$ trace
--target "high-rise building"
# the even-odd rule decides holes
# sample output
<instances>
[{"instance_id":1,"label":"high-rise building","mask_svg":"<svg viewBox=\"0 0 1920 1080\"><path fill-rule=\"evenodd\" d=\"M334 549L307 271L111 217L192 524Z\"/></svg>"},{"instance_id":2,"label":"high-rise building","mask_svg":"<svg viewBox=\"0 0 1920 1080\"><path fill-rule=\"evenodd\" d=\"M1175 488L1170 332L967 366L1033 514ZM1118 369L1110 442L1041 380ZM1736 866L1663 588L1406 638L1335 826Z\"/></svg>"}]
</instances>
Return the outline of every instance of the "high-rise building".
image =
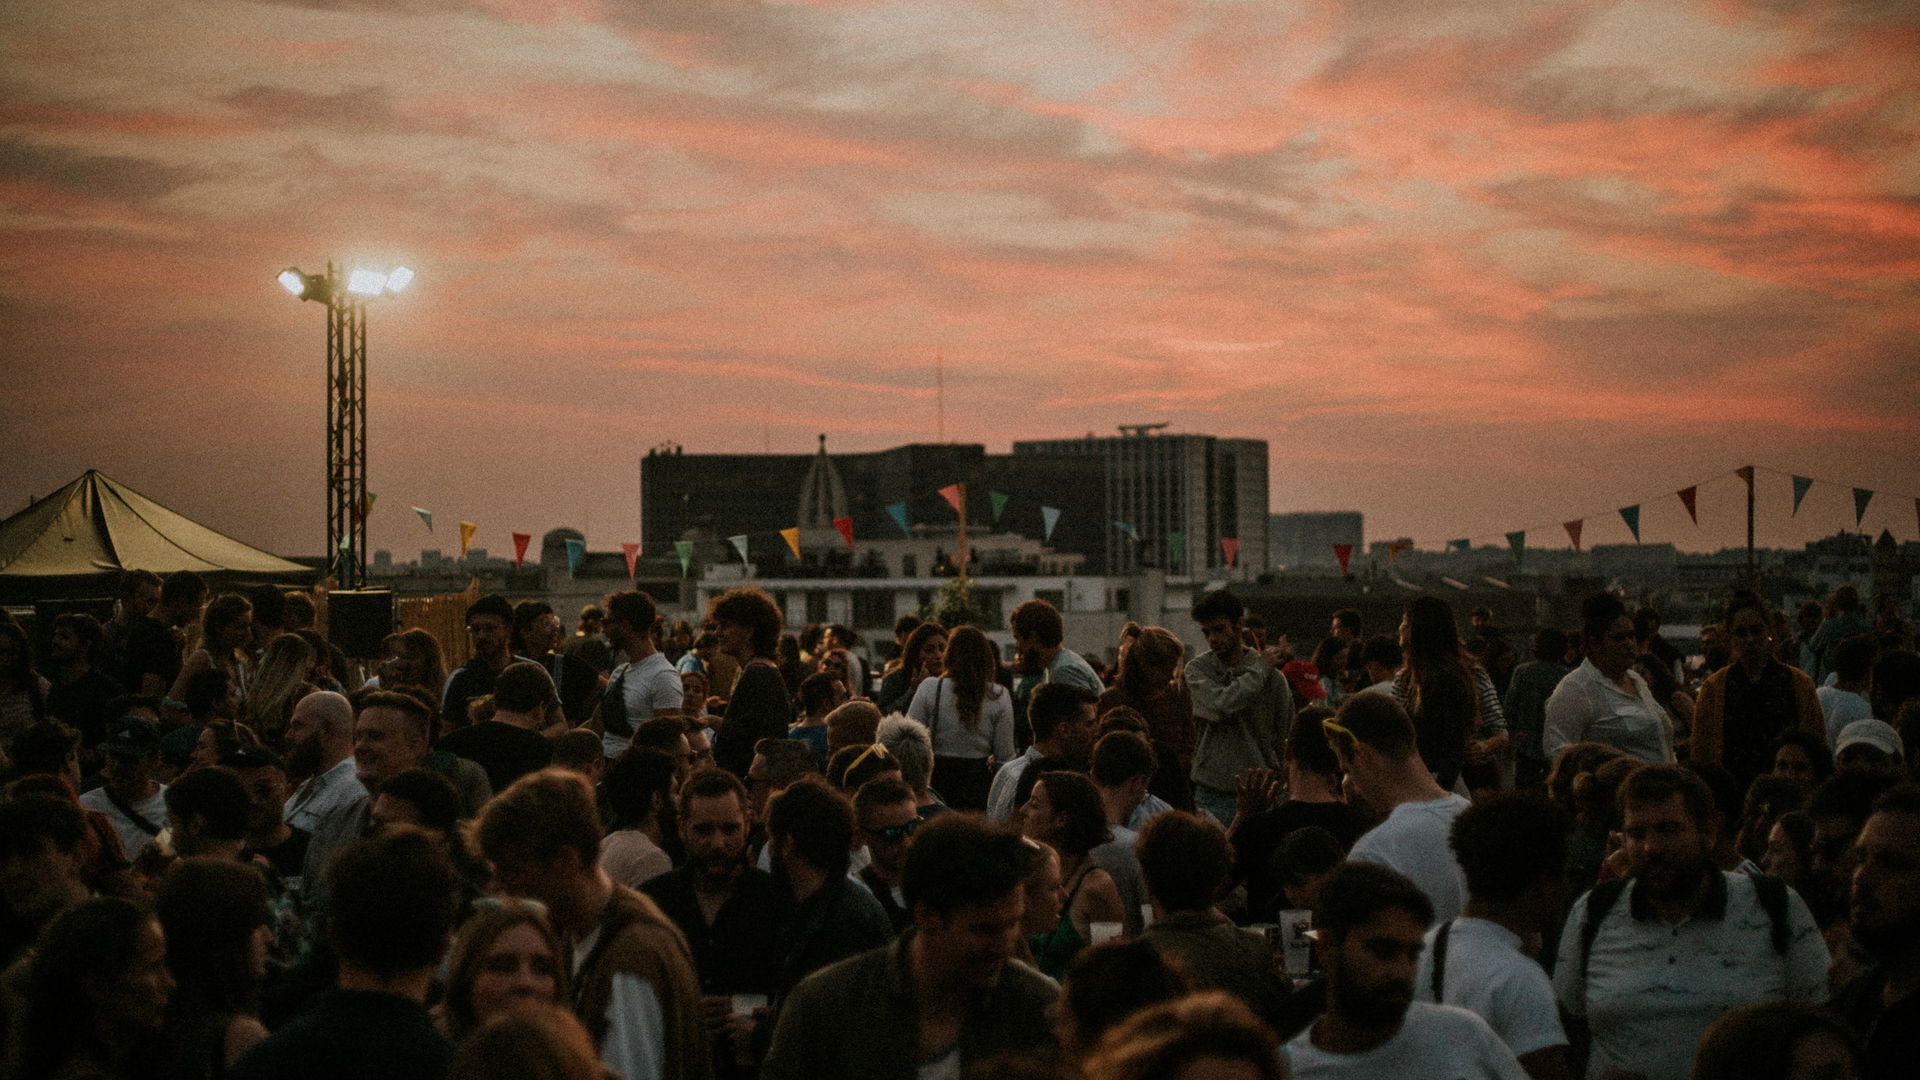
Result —
<instances>
[{"instance_id":1,"label":"high-rise building","mask_svg":"<svg viewBox=\"0 0 1920 1080\"><path fill-rule=\"evenodd\" d=\"M1101 462L1104 536L1100 549L1106 573L1126 573L1140 567L1160 567L1175 575L1200 575L1228 564L1224 539L1238 542L1234 565L1258 571L1267 567L1268 444L1262 440L1221 438L1207 435L1158 434L1164 424L1122 425L1120 436L1014 442L1013 457L1090 458Z\"/></svg>"},{"instance_id":2,"label":"high-rise building","mask_svg":"<svg viewBox=\"0 0 1920 1080\"><path fill-rule=\"evenodd\" d=\"M1330 512L1298 512L1274 514L1268 518L1270 568L1277 569L1338 568L1338 560L1334 550L1335 545L1350 545L1355 553L1364 551L1363 514L1358 511L1334 511Z\"/></svg>"}]
</instances>

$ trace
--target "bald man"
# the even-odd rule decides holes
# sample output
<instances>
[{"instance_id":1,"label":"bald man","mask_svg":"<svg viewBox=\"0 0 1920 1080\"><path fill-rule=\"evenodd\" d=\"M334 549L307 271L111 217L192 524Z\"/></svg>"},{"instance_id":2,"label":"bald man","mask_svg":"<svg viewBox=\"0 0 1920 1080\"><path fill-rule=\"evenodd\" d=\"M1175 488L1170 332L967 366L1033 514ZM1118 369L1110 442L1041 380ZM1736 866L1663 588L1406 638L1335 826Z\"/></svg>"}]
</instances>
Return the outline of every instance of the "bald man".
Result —
<instances>
[{"instance_id":1,"label":"bald man","mask_svg":"<svg viewBox=\"0 0 1920 1080\"><path fill-rule=\"evenodd\" d=\"M287 802L283 817L287 824L311 835L318 822L339 807L365 797L368 792L358 778L352 753L354 713L346 696L328 691L318 691L301 698L295 705L285 737L286 758L289 775L306 777Z\"/></svg>"}]
</instances>

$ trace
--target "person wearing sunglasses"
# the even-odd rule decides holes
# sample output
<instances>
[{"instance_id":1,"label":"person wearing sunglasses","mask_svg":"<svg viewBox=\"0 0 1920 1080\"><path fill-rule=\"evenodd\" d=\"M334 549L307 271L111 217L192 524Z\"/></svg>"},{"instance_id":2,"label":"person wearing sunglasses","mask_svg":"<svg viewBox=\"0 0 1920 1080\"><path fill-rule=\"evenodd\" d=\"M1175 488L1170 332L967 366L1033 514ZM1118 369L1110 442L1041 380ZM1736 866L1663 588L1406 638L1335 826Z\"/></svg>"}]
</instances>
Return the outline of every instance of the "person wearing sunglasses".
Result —
<instances>
[{"instance_id":1,"label":"person wearing sunglasses","mask_svg":"<svg viewBox=\"0 0 1920 1080\"><path fill-rule=\"evenodd\" d=\"M854 795L855 842L864 846L870 861L858 874L886 913L896 935L910 924L912 919L902 891L902 879L908 842L922 822L914 792L895 775L878 778L861 786Z\"/></svg>"}]
</instances>

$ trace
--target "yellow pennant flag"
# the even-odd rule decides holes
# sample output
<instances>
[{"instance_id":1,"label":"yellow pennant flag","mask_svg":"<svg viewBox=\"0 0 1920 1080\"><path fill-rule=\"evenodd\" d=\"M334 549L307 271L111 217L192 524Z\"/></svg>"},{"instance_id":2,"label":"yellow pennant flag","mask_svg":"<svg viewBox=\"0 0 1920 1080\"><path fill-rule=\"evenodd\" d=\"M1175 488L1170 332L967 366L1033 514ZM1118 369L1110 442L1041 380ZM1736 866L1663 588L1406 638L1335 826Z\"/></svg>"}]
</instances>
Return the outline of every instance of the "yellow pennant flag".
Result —
<instances>
[{"instance_id":1,"label":"yellow pennant flag","mask_svg":"<svg viewBox=\"0 0 1920 1080\"><path fill-rule=\"evenodd\" d=\"M795 558L800 558L800 530L798 526L780 530L780 534L794 554Z\"/></svg>"},{"instance_id":2,"label":"yellow pennant flag","mask_svg":"<svg viewBox=\"0 0 1920 1080\"><path fill-rule=\"evenodd\" d=\"M477 533L478 524L462 520L459 524L460 542L460 558L464 558L467 553L472 541Z\"/></svg>"},{"instance_id":3,"label":"yellow pennant flag","mask_svg":"<svg viewBox=\"0 0 1920 1080\"><path fill-rule=\"evenodd\" d=\"M1389 561L1390 567L1394 563L1400 553L1412 548L1413 544L1406 542L1393 542L1388 545Z\"/></svg>"}]
</instances>

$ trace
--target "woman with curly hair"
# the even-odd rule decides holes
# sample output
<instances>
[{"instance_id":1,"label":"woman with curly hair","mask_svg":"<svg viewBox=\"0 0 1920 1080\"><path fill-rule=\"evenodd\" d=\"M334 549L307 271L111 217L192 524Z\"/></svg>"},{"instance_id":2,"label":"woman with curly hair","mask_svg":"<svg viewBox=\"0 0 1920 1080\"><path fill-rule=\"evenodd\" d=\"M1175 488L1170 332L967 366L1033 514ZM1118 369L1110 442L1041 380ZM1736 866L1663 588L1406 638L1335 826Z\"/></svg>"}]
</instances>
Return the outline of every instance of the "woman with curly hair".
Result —
<instances>
[{"instance_id":1,"label":"woman with curly hair","mask_svg":"<svg viewBox=\"0 0 1920 1080\"><path fill-rule=\"evenodd\" d=\"M1103 717L1118 708L1129 707L1145 718L1158 765L1149 785L1149 791L1177 809L1193 810L1193 797L1189 779L1197 735L1191 694L1182 676L1185 645L1167 628L1129 623L1122 629L1115 684L1101 693L1096 704L1096 715Z\"/></svg>"},{"instance_id":2,"label":"woman with curly hair","mask_svg":"<svg viewBox=\"0 0 1920 1080\"><path fill-rule=\"evenodd\" d=\"M784 739L794 719L792 704L786 683L773 659L784 622L781 610L764 590L752 585L729 589L713 599L708 609L719 651L738 664L741 671L732 688L713 747L716 764L744 779L753 758L753 747L762 738Z\"/></svg>"},{"instance_id":3,"label":"woman with curly hair","mask_svg":"<svg viewBox=\"0 0 1920 1080\"><path fill-rule=\"evenodd\" d=\"M1394 695L1414 720L1420 756L1441 786L1451 790L1469 764L1476 767L1475 787L1501 787L1497 757L1508 739L1499 693L1485 669L1462 646L1451 606L1438 597L1419 596L1408 602L1399 631L1406 666L1394 677Z\"/></svg>"},{"instance_id":4,"label":"woman with curly hair","mask_svg":"<svg viewBox=\"0 0 1920 1080\"><path fill-rule=\"evenodd\" d=\"M202 617L200 647L187 657L168 695L175 700L184 700L187 681L198 672L214 666L226 671L233 683L244 696L249 684L249 665L246 653L252 639L252 605L245 597L231 592L216 596L206 607Z\"/></svg>"},{"instance_id":5,"label":"woman with curly hair","mask_svg":"<svg viewBox=\"0 0 1920 1080\"><path fill-rule=\"evenodd\" d=\"M923 681L916 690L906 714L926 725L934 741L935 761L932 786L949 807L960 810L984 810L990 780L989 757L1003 763L1016 755L1011 694L996 681L998 663L992 646L978 627L964 626L954 629L944 656L945 675Z\"/></svg>"}]
</instances>

